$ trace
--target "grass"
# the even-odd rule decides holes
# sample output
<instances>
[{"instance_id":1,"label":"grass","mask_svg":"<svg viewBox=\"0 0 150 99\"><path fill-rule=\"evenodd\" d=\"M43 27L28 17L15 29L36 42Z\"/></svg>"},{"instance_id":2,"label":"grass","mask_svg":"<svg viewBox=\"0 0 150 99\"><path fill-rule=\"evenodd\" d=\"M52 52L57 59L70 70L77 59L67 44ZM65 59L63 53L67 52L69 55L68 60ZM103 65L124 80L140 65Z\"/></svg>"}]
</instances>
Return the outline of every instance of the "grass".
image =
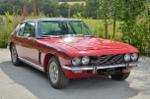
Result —
<instances>
[{"instance_id":1,"label":"grass","mask_svg":"<svg viewBox=\"0 0 150 99\"><path fill-rule=\"evenodd\" d=\"M98 37L102 37L103 39L104 35L104 31L105 33L104 28L104 24L103 20L89 19L83 19L83 20L89 27L95 34L96 32L96 36ZM110 39L112 39L121 40L119 39L123 36L122 35L120 28L120 22L117 22L116 25L116 33L115 38L112 38L113 32L113 24L112 20L109 20L108 23L108 35Z\"/></svg>"}]
</instances>

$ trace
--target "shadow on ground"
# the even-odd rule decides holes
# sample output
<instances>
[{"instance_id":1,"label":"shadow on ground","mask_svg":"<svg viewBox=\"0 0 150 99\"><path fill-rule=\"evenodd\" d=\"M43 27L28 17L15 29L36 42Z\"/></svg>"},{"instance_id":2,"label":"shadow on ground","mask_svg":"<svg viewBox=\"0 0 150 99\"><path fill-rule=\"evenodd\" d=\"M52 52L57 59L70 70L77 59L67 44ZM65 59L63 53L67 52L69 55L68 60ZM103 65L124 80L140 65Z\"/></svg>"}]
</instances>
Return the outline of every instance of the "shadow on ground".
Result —
<instances>
[{"instance_id":1,"label":"shadow on ground","mask_svg":"<svg viewBox=\"0 0 150 99\"><path fill-rule=\"evenodd\" d=\"M39 98L40 99L81 99L122 99L127 99L127 98L136 96L138 94L139 90L132 88L129 87L129 83L126 81L121 82L112 80L107 78L96 78L84 79L72 80L67 88L62 90L58 90L54 89L50 86L45 74L29 66L24 66L16 67L12 65L10 61L6 61L2 63L0 63L0 67L5 74L16 83L19 84L25 88L35 96Z\"/></svg>"}]
</instances>

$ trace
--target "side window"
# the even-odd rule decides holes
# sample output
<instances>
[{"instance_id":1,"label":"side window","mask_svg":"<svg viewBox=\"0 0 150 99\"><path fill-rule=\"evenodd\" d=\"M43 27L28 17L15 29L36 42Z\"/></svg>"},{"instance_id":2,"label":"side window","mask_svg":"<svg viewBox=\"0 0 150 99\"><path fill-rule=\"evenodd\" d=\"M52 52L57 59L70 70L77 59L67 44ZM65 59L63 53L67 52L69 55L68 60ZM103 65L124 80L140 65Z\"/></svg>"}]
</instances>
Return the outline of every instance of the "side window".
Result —
<instances>
[{"instance_id":1,"label":"side window","mask_svg":"<svg viewBox=\"0 0 150 99\"><path fill-rule=\"evenodd\" d=\"M28 22L25 24L24 33L23 31L24 36L33 37L35 37L35 23L33 22Z\"/></svg>"},{"instance_id":2,"label":"side window","mask_svg":"<svg viewBox=\"0 0 150 99\"><path fill-rule=\"evenodd\" d=\"M24 29L25 23L24 23L20 25L20 28L18 32L18 36L23 36Z\"/></svg>"}]
</instances>

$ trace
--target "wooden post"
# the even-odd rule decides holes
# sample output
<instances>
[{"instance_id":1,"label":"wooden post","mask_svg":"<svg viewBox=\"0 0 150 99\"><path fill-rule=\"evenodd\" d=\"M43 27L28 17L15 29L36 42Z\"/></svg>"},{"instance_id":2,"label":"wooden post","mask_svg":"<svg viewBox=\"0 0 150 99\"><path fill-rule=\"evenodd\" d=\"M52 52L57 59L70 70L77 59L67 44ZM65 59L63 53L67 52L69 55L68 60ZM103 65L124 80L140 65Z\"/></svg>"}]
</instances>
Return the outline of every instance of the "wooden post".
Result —
<instances>
[{"instance_id":1,"label":"wooden post","mask_svg":"<svg viewBox=\"0 0 150 99\"><path fill-rule=\"evenodd\" d=\"M148 8L148 22L149 24L148 23L149 29L149 58L150 56L150 5Z\"/></svg>"},{"instance_id":2,"label":"wooden post","mask_svg":"<svg viewBox=\"0 0 150 99\"><path fill-rule=\"evenodd\" d=\"M68 18L72 17L71 16L71 6L72 5L68 4ZM68 2L70 1L72 0L68 0Z\"/></svg>"}]
</instances>

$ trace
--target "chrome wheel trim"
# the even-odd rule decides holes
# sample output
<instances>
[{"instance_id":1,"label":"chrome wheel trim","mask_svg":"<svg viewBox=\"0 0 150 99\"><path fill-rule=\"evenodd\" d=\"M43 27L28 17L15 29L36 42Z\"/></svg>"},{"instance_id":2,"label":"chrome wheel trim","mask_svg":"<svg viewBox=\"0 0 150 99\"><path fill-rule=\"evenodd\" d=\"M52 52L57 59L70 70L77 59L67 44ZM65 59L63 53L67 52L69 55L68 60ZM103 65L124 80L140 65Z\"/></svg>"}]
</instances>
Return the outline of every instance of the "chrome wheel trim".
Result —
<instances>
[{"instance_id":1,"label":"chrome wheel trim","mask_svg":"<svg viewBox=\"0 0 150 99\"><path fill-rule=\"evenodd\" d=\"M55 83L54 84L58 82L59 74L58 66L55 62L51 62L49 68L49 74L50 80L53 82L51 83Z\"/></svg>"},{"instance_id":2,"label":"chrome wheel trim","mask_svg":"<svg viewBox=\"0 0 150 99\"><path fill-rule=\"evenodd\" d=\"M11 50L12 57L12 61L14 64L17 60L17 56L18 58L17 53L17 52L14 46L13 46Z\"/></svg>"}]
</instances>

